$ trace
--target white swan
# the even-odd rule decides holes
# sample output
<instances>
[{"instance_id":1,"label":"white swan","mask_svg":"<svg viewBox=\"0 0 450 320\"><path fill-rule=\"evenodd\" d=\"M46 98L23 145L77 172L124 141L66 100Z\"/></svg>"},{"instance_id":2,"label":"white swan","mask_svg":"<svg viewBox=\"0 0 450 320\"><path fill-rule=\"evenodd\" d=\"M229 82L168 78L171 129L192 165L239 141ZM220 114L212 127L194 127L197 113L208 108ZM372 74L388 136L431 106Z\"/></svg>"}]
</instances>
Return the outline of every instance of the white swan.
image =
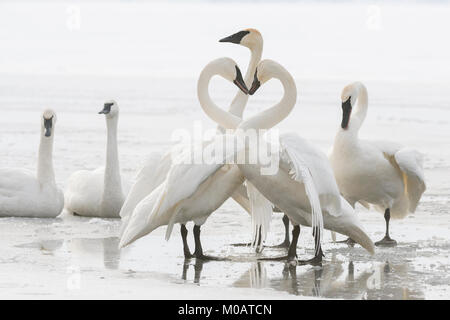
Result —
<instances>
[{"instance_id":1,"label":"white swan","mask_svg":"<svg viewBox=\"0 0 450 320\"><path fill-rule=\"evenodd\" d=\"M92 171L84 170L77 171L71 175L68 181L65 193L65 207L68 212L82 216L115 218L119 217L119 213L125 198L120 171L117 140L117 130L119 114L119 109L116 101L109 101L104 104L104 109L98 113L105 115L107 128L107 142L106 163L105 167L100 167Z\"/></svg>"},{"instance_id":2,"label":"white swan","mask_svg":"<svg viewBox=\"0 0 450 320\"><path fill-rule=\"evenodd\" d=\"M236 165L210 164L173 166L165 182L138 205L120 241L120 246L124 246L147 234L162 225L169 224L166 237L170 236L171 230L174 223L204 218L223 203L235 187L239 187L244 178ZM211 100L207 92L201 89L206 86L209 80L205 73L212 73L209 69L217 63L228 63L227 69L232 69L233 63L229 58L211 62L204 70L199 80L199 99L204 110L210 118L225 128L256 129L271 128L287 116L295 105L296 97L296 90L294 81L287 71L275 62L266 60L260 64L267 73L279 78L285 88L285 94L280 103L240 124L241 120L237 117L218 108ZM276 202L272 202L285 212L292 215L291 220L296 224L300 223L311 226L314 222L311 213L310 201L319 206L315 216L320 219L320 202L326 204L325 208L336 208L336 202L327 193L330 188L325 184L329 181L313 181L317 172L312 168L308 168L315 173L312 178L305 180L303 184L291 179L287 172L283 171L289 181L282 180L280 185L275 180L276 189L271 179L260 182L254 175L260 176L259 169L256 174L253 170L257 165L238 165L247 178L266 197L276 194L283 197L284 184L295 183L294 187L288 190L292 194L286 196L287 205L273 197ZM350 213L345 210L341 213L333 212L339 219L328 213L326 224L326 228L347 234L352 234L368 251L373 252L373 244L360 227L352 209L349 205ZM291 148L287 147L290 162L296 165L295 169L300 170L299 155ZM313 152L307 159L313 162L323 159L327 160L325 156L318 155ZM314 184L318 185L319 195L313 193ZM301 207L290 208L292 201ZM334 181L330 167L327 175ZM307 195L304 188L305 183L311 194ZM290 144L288 136L281 143ZM214 67L225 71L224 67L218 65ZM296 248L296 238L290 246ZM224 72L224 76L231 80L231 76ZM271 215L272 211L267 209L264 213ZM305 169L297 174L308 174ZM341 199L338 193L337 197L339 206ZM303 192L303 198L299 199L299 193ZM220 181L220 189L215 185ZM267 194L261 191L269 189ZM296 217L302 214L307 217ZM324 169L317 165L318 170ZM278 201L284 206L278 206ZM303 200L300 205L296 203ZM268 218L261 220L267 222Z\"/></svg>"},{"instance_id":3,"label":"white swan","mask_svg":"<svg viewBox=\"0 0 450 320\"><path fill-rule=\"evenodd\" d=\"M322 222L324 228L344 234L352 234L356 241L372 254L374 250L373 243L364 231L351 206L341 197L328 160L324 153L293 132L280 136L280 155L279 169L275 175L261 175L261 164L237 164L245 178L249 181L272 203L286 214L294 226L292 243L289 248L287 260L296 260L296 248L300 230L299 225L312 226L315 239L316 250L314 258L307 262L320 263L322 259L322 252L320 244L321 233L320 231ZM268 128L281 117L287 116L286 112L295 105L297 94L295 82L289 72L276 62L269 60L264 60L258 65L252 86L248 93L253 94L262 84L273 78L279 79L284 87L285 95L281 103L274 108L268 110L253 120L243 124L243 128Z\"/></svg>"},{"instance_id":4,"label":"white swan","mask_svg":"<svg viewBox=\"0 0 450 320\"><path fill-rule=\"evenodd\" d=\"M164 181L172 164L171 159L174 150L170 150L169 152L162 154L155 152L151 154L137 175L134 184L130 190L120 212L122 220L122 233L128 223L131 214L138 203ZM226 43L227 42L241 45L248 48L251 54L250 61L244 79L245 85L251 85L256 67L261 59L263 47L263 39L259 31L254 29L246 29L224 38L218 41ZM229 107L229 112L241 118L249 96L241 90L238 90ZM248 212L251 210L245 187L241 186L232 195L233 199L237 202ZM182 223L181 228L184 255L188 258L192 256L187 243L187 228ZM218 129L223 133L223 129L219 125Z\"/></svg>"},{"instance_id":5,"label":"white swan","mask_svg":"<svg viewBox=\"0 0 450 320\"><path fill-rule=\"evenodd\" d=\"M421 154L414 150L386 141L367 141L359 139L358 133L366 116L368 108L368 96L366 87L360 82L355 82L345 87L341 93L343 114L341 126L336 135L333 147L329 157L333 168L336 179L342 194L353 207L358 201L368 209L371 203L377 210L384 213L386 224L386 233L384 238L375 245L395 246L397 242L389 237L389 223L390 217L397 218L403 218L410 212L414 212L425 189L425 185Z\"/></svg>"},{"instance_id":6,"label":"white swan","mask_svg":"<svg viewBox=\"0 0 450 320\"><path fill-rule=\"evenodd\" d=\"M54 111L50 110L45 110L41 119L41 134L38 158L37 171L37 175L27 170L12 168L0 168L0 216L53 218L60 214L64 205L64 198L62 190L56 186L53 164L53 143L55 131L56 115Z\"/></svg>"},{"instance_id":7,"label":"white swan","mask_svg":"<svg viewBox=\"0 0 450 320\"><path fill-rule=\"evenodd\" d=\"M166 239L170 236L174 223L184 224L189 221L195 221L194 231L195 247L194 257L201 259L212 259L212 257L204 256L200 240L200 227L206 220L210 214L223 204L244 181L244 179L236 166L225 166L213 164L209 165L203 164L184 164L179 162L172 164L165 180L151 193L139 202L131 215L130 219L123 232L119 246L123 247L163 225L168 225ZM247 89L237 64L231 58L220 58L209 63L201 72L198 82L198 97L201 105L208 104L213 104L208 92L208 86L212 76L219 75L233 83L246 93ZM233 120L224 127L235 128L240 122L241 118L215 107ZM190 150L186 153L181 152L180 157L190 155ZM183 242L186 242L186 234L183 234ZM200 145L199 148L203 149L206 145ZM188 231L182 228L182 233Z\"/></svg>"}]
</instances>

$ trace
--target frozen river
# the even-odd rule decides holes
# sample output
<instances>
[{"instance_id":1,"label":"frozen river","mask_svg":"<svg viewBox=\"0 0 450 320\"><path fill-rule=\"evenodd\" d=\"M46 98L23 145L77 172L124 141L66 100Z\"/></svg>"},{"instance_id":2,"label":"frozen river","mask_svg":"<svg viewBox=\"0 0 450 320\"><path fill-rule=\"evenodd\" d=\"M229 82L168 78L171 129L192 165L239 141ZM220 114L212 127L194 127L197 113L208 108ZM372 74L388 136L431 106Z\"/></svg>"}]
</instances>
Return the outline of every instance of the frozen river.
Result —
<instances>
[{"instance_id":1,"label":"frozen river","mask_svg":"<svg viewBox=\"0 0 450 320\"><path fill-rule=\"evenodd\" d=\"M169 242L164 241L164 227L119 252L117 246L120 221L74 217L66 215L51 220L0 218L0 298L269 298L280 299L313 297L363 299L413 299L450 298L450 103L450 48L438 34L450 29L450 7L444 4L399 6L387 5L286 3L282 4L162 4L150 2L82 2L78 5L52 2L17 2L1 1L0 6L0 166L17 166L35 170L39 135L39 116L44 108L53 108L57 113L54 159L57 183L63 187L72 172L104 165L106 139L104 118L98 114L104 101L114 98L122 109L119 124L119 148L123 176L130 180L150 151L165 151L171 146L171 133L180 128L193 130L194 123L201 123L206 130L215 126L201 111L196 98L196 81L201 68L213 58L231 56L245 69L248 57L247 49L216 42L221 38L247 27L259 28L265 40L263 57L277 60L295 76L299 92L298 106L278 127L282 131L295 131L327 151L331 145L340 120L340 90L354 80L363 80L369 91L369 114L361 133L361 138L394 140L419 150L425 155L425 172L428 188L415 214L391 223L392 236L400 243L396 248L378 249L372 257L360 248L332 243L328 231L324 238L325 261L322 270L308 266L288 267L280 262L257 262L257 256L248 248L234 248L228 244L249 240L251 219L234 202L228 201L214 213L202 229L204 247L207 253L228 257L230 261L203 263L183 260L178 227ZM281 88L277 82L265 84L250 101L245 116L262 110L279 100ZM380 214L358 207L357 211L373 241L379 240L384 235L384 220ZM218 104L226 107L236 89L221 79L215 79L211 87L212 95ZM298 251L302 258L310 257L313 246L310 229L302 228ZM283 238L279 214L274 216L268 243L275 243ZM263 256L284 254L282 250L265 248Z\"/></svg>"}]
</instances>

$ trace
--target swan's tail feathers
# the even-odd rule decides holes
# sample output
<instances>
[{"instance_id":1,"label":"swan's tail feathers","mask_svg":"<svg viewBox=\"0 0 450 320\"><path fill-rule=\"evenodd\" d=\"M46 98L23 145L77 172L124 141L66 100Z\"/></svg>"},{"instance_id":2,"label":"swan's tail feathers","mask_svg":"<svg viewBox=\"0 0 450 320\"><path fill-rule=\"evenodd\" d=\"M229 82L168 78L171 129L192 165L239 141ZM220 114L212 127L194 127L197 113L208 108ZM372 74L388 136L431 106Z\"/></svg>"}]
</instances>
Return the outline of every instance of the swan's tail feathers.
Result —
<instances>
[{"instance_id":1,"label":"swan's tail feathers","mask_svg":"<svg viewBox=\"0 0 450 320\"><path fill-rule=\"evenodd\" d=\"M425 192L426 188L423 169L423 155L417 151L413 149L407 148L403 148L395 153L394 157L399 167L402 172L405 189L405 193L408 197L409 203L409 211L413 213L415 211L423 193Z\"/></svg>"},{"instance_id":2,"label":"swan's tail feathers","mask_svg":"<svg viewBox=\"0 0 450 320\"><path fill-rule=\"evenodd\" d=\"M301 159L298 154L294 153L289 153L288 149L285 149L289 156L292 162L291 162L294 167L294 170L291 170L290 173L293 179L299 181L303 183L305 187L306 194L309 200L311 208L312 219L311 224L313 231L313 235L318 241L322 242L323 226L323 218L321 206L319 196L316 190L312 177L311 173L307 167L303 163ZM316 250L315 255L319 254L318 250L319 246L316 246Z\"/></svg>"},{"instance_id":3,"label":"swan's tail feathers","mask_svg":"<svg viewBox=\"0 0 450 320\"><path fill-rule=\"evenodd\" d=\"M174 212L171 216L169 223L168 223L165 235L165 239L167 242L170 238L171 234L173 230L173 228L176 222L177 215L179 211L177 207L176 207L171 210L172 211Z\"/></svg>"},{"instance_id":4,"label":"swan's tail feathers","mask_svg":"<svg viewBox=\"0 0 450 320\"><path fill-rule=\"evenodd\" d=\"M158 215L158 211L153 209L160 206L160 202L164 197L165 184L162 184L149 195L139 202L129 218L129 222L125 226L120 238L119 248L122 248L130 244L140 238L148 234L158 227L164 224L165 217Z\"/></svg>"},{"instance_id":5,"label":"swan's tail feathers","mask_svg":"<svg viewBox=\"0 0 450 320\"><path fill-rule=\"evenodd\" d=\"M247 191L250 203L252 222L253 236L254 242L251 244L258 247L262 245L266 239L268 231L269 231L272 214L273 207L272 203L263 196L257 189L254 185L247 181Z\"/></svg>"},{"instance_id":6,"label":"swan's tail feathers","mask_svg":"<svg viewBox=\"0 0 450 320\"><path fill-rule=\"evenodd\" d=\"M298 181L304 184L306 193L310 203L312 218L311 224L314 238L321 243L323 235L323 217L320 199L316 187L312 174L307 164L303 159L301 153L295 150L297 149L283 146L283 150L289 159L291 169L289 173L293 179ZM318 255L319 253L320 246L316 246L316 250L315 254ZM340 205L340 199L339 201L339 207Z\"/></svg>"},{"instance_id":7,"label":"swan's tail feathers","mask_svg":"<svg viewBox=\"0 0 450 320\"><path fill-rule=\"evenodd\" d=\"M353 240L359 244L365 249L372 255L375 253L375 248L374 244L370 238L364 230L360 227L356 225L353 225L347 229L346 235Z\"/></svg>"}]
</instances>

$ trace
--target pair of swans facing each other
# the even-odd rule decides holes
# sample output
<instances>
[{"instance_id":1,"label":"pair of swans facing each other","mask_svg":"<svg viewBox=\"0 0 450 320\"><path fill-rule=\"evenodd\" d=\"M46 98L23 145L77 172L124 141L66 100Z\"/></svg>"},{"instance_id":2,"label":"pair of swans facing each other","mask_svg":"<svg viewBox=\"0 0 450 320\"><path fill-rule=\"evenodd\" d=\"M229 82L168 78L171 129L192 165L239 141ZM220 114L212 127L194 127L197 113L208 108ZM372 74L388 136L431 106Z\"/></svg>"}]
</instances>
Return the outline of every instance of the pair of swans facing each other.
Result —
<instances>
[{"instance_id":1,"label":"pair of swans facing each other","mask_svg":"<svg viewBox=\"0 0 450 320\"><path fill-rule=\"evenodd\" d=\"M54 218L60 214L64 205L64 198L62 190L56 184L53 163L53 144L55 132L56 118L56 113L51 110L45 110L42 115L41 120L41 129L37 168L37 174L21 168L0 168L0 217L7 217Z\"/></svg>"},{"instance_id":2,"label":"pair of swans facing each other","mask_svg":"<svg viewBox=\"0 0 450 320\"><path fill-rule=\"evenodd\" d=\"M125 199L125 194L123 190L127 188L127 182L123 186L120 170L117 139L117 133L119 114L119 107L115 101L107 101L99 113L105 115L107 131L106 165L91 171L87 170L81 170L74 173L69 177L64 196L65 198L65 209L70 213L81 216L111 218L115 218L120 217L119 213Z\"/></svg>"},{"instance_id":3,"label":"pair of swans facing each other","mask_svg":"<svg viewBox=\"0 0 450 320\"><path fill-rule=\"evenodd\" d=\"M124 229L120 243L121 248L163 225L168 225L166 236L168 239L174 224L200 219L205 219L226 200L245 179L255 187L252 192L260 192L269 204L270 211L264 204L255 203L264 209L258 213L252 212L254 220L261 215L270 217L259 217L262 228L267 232L272 208L269 201L283 211L295 225L293 239L288 256L288 260L294 260L300 224L312 226L316 239L316 260L320 260L322 256L320 241L322 227L345 234L354 239L373 254L373 243L363 230L352 209L340 195L326 156L313 146L294 134L287 134L280 139L283 155L278 173L272 176L264 176L260 174L260 165L240 164L236 165L212 164L192 165L176 164L171 167L167 176L163 183L137 205ZM236 82L240 70L234 61L228 58L221 58L209 63L202 72L198 82L198 97L203 110L213 120L226 129L269 129L287 117L296 103L297 93L295 83L291 75L279 64L270 60L259 62L250 93L254 93L260 85L273 78L279 79L284 88L284 96L277 105L252 117L245 121L217 107L210 99L207 88L211 77L217 74L232 82ZM293 176L288 172L294 172Z\"/></svg>"}]
</instances>

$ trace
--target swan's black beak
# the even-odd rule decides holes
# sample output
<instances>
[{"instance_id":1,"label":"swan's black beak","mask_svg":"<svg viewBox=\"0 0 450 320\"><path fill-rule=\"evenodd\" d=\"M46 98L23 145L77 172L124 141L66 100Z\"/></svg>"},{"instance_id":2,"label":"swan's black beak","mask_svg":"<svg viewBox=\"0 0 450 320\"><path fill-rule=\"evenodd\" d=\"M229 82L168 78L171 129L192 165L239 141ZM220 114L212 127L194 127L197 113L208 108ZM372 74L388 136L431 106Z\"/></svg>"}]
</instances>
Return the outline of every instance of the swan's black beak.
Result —
<instances>
[{"instance_id":1,"label":"swan's black beak","mask_svg":"<svg viewBox=\"0 0 450 320\"><path fill-rule=\"evenodd\" d=\"M348 128L348 126L352 109L351 102L351 97L350 97L344 102L342 102L342 109L343 115L342 117L341 128L346 129Z\"/></svg>"},{"instance_id":2,"label":"swan's black beak","mask_svg":"<svg viewBox=\"0 0 450 320\"><path fill-rule=\"evenodd\" d=\"M99 112L97 113L102 114L106 114L110 113L111 109L111 106L114 104L112 103L105 103L104 106L103 110L102 110Z\"/></svg>"},{"instance_id":3,"label":"swan's black beak","mask_svg":"<svg viewBox=\"0 0 450 320\"><path fill-rule=\"evenodd\" d=\"M49 119L44 118L45 137L49 137L51 136L52 126L52 121L53 117L52 117Z\"/></svg>"},{"instance_id":4,"label":"swan's black beak","mask_svg":"<svg viewBox=\"0 0 450 320\"><path fill-rule=\"evenodd\" d=\"M236 70L236 78L233 82L240 90L246 94L248 94L248 89L243 79L242 74L240 70L237 66L235 66Z\"/></svg>"},{"instance_id":5,"label":"swan's black beak","mask_svg":"<svg viewBox=\"0 0 450 320\"><path fill-rule=\"evenodd\" d=\"M254 75L254 79L251 87L249 91L249 94L252 95L256 92L261 85L261 84L257 76L257 70L256 70Z\"/></svg>"},{"instance_id":6,"label":"swan's black beak","mask_svg":"<svg viewBox=\"0 0 450 320\"><path fill-rule=\"evenodd\" d=\"M219 40L219 42L228 42L237 44L241 44L240 43L243 37L250 33L250 31L245 30L236 33L232 35Z\"/></svg>"}]
</instances>

